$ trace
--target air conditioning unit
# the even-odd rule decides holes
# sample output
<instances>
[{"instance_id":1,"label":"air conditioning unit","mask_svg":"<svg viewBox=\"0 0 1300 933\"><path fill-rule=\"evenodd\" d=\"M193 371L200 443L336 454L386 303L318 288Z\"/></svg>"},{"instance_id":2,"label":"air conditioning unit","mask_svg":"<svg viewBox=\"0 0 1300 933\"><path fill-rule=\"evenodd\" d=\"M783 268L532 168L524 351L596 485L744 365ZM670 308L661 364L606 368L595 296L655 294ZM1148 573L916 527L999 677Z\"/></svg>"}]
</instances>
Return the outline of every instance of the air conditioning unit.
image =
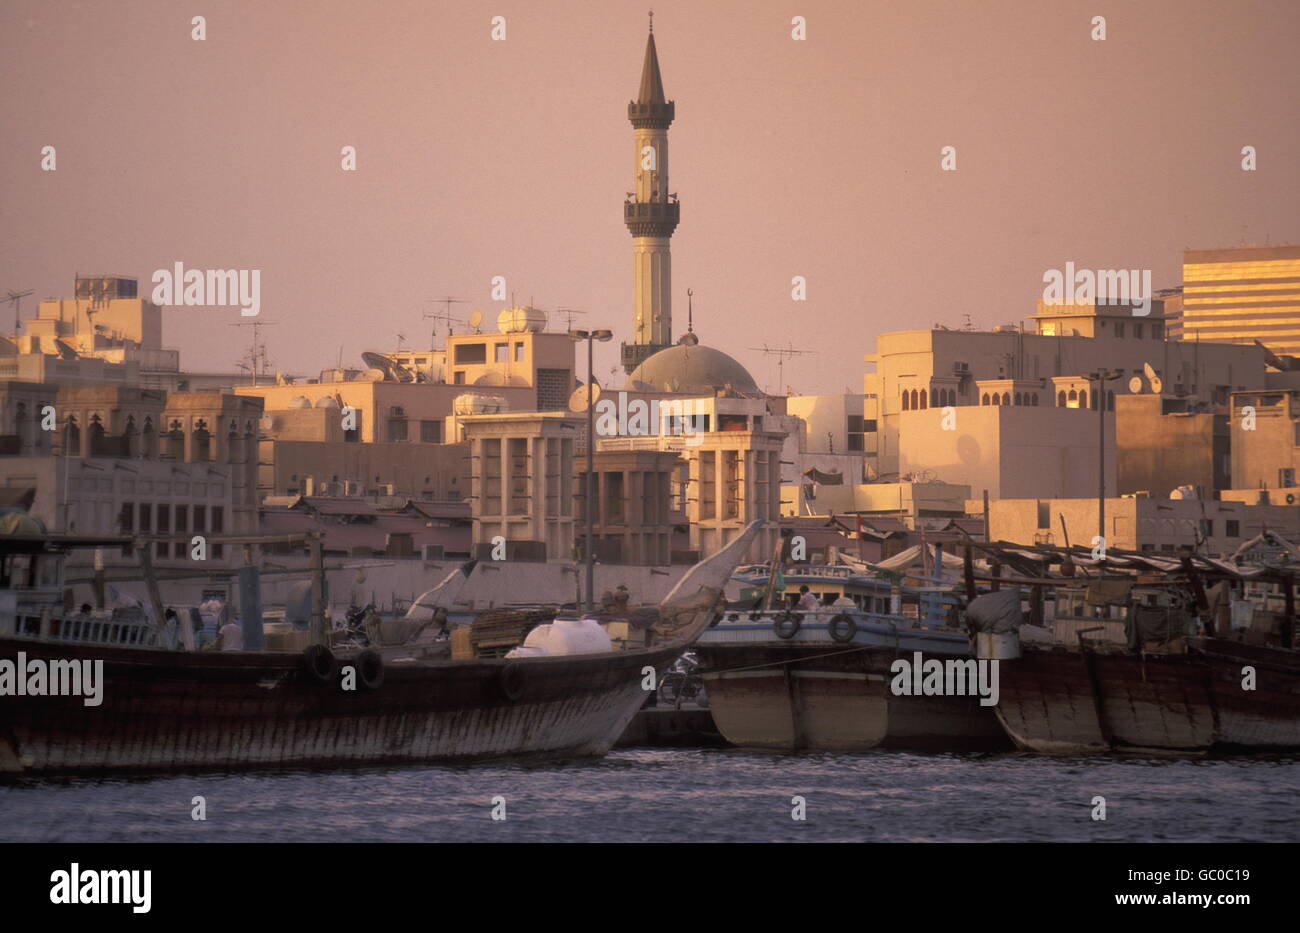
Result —
<instances>
[{"instance_id":1,"label":"air conditioning unit","mask_svg":"<svg viewBox=\"0 0 1300 933\"><path fill-rule=\"evenodd\" d=\"M404 407L400 406L392 406L389 410L390 417L399 418L405 417Z\"/></svg>"},{"instance_id":2,"label":"air conditioning unit","mask_svg":"<svg viewBox=\"0 0 1300 933\"><path fill-rule=\"evenodd\" d=\"M955 361L953 365L953 371L955 375L970 375L970 370L969 363L962 361Z\"/></svg>"}]
</instances>

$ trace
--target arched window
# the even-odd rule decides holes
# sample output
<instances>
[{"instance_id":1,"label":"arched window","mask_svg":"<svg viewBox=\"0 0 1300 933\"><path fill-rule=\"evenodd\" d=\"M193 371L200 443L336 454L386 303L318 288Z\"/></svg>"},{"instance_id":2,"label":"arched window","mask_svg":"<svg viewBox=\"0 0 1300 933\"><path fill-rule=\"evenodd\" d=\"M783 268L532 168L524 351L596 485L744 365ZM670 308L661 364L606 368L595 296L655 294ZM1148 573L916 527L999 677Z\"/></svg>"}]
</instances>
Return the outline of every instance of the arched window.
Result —
<instances>
[{"instance_id":1,"label":"arched window","mask_svg":"<svg viewBox=\"0 0 1300 933\"><path fill-rule=\"evenodd\" d=\"M907 412L910 408L909 394L907 390L903 390L902 397L902 410Z\"/></svg>"},{"instance_id":2,"label":"arched window","mask_svg":"<svg viewBox=\"0 0 1300 933\"><path fill-rule=\"evenodd\" d=\"M1066 407L1066 394L1064 390L1060 390L1058 393L1057 403L1059 407Z\"/></svg>"},{"instance_id":3,"label":"arched window","mask_svg":"<svg viewBox=\"0 0 1300 933\"><path fill-rule=\"evenodd\" d=\"M920 408L924 410L927 409L927 389L921 389L919 394Z\"/></svg>"},{"instance_id":4,"label":"arched window","mask_svg":"<svg viewBox=\"0 0 1300 933\"><path fill-rule=\"evenodd\" d=\"M919 410L919 395L917 389L911 389L911 405L913 410Z\"/></svg>"},{"instance_id":5,"label":"arched window","mask_svg":"<svg viewBox=\"0 0 1300 933\"><path fill-rule=\"evenodd\" d=\"M1009 406L1011 403L1010 393L1003 393L1002 398L1002 406Z\"/></svg>"},{"instance_id":6,"label":"arched window","mask_svg":"<svg viewBox=\"0 0 1300 933\"><path fill-rule=\"evenodd\" d=\"M1074 389L1069 390L1069 401L1078 401L1078 392Z\"/></svg>"},{"instance_id":7,"label":"arched window","mask_svg":"<svg viewBox=\"0 0 1300 933\"><path fill-rule=\"evenodd\" d=\"M1014 402L1015 406L1022 406L1023 402L1023 398L1021 393L1017 392L1014 397Z\"/></svg>"},{"instance_id":8,"label":"arched window","mask_svg":"<svg viewBox=\"0 0 1300 933\"><path fill-rule=\"evenodd\" d=\"M983 393L981 404L985 406L990 405L990 397L988 393Z\"/></svg>"},{"instance_id":9,"label":"arched window","mask_svg":"<svg viewBox=\"0 0 1300 933\"><path fill-rule=\"evenodd\" d=\"M1107 392L1107 409L1113 412L1115 409L1115 394L1113 390Z\"/></svg>"},{"instance_id":10,"label":"arched window","mask_svg":"<svg viewBox=\"0 0 1300 933\"><path fill-rule=\"evenodd\" d=\"M1094 388L1090 393L1090 407L1095 411L1098 407L1098 391Z\"/></svg>"},{"instance_id":11,"label":"arched window","mask_svg":"<svg viewBox=\"0 0 1300 933\"><path fill-rule=\"evenodd\" d=\"M65 439L64 448L65 456L80 456L81 450L80 429L76 422L76 417L70 415L67 420L65 427Z\"/></svg>"},{"instance_id":12,"label":"arched window","mask_svg":"<svg viewBox=\"0 0 1300 933\"><path fill-rule=\"evenodd\" d=\"M206 462L212 460L212 437L209 431L205 420L199 419L192 434L192 459L197 462Z\"/></svg>"},{"instance_id":13,"label":"arched window","mask_svg":"<svg viewBox=\"0 0 1300 933\"><path fill-rule=\"evenodd\" d=\"M165 443L163 455L164 459L184 460L185 437L180 420L174 420L171 424L171 428L165 436Z\"/></svg>"},{"instance_id":14,"label":"arched window","mask_svg":"<svg viewBox=\"0 0 1300 933\"><path fill-rule=\"evenodd\" d=\"M145 458L153 458L156 454L156 434L151 417L146 417L142 433L140 455Z\"/></svg>"},{"instance_id":15,"label":"arched window","mask_svg":"<svg viewBox=\"0 0 1300 933\"><path fill-rule=\"evenodd\" d=\"M106 433L102 425L102 419L96 414L91 416L88 432L88 455L92 457L102 456L106 453L104 441Z\"/></svg>"},{"instance_id":16,"label":"arched window","mask_svg":"<svg viewBox=\"0 0 1300 933\"><path fill-rule=\"evenodd\" d=\"M1031 407L1037 407L1039 404L1039 398L1037 393L1030 394L1031 402Z\"/></svg>"}]
</instances>

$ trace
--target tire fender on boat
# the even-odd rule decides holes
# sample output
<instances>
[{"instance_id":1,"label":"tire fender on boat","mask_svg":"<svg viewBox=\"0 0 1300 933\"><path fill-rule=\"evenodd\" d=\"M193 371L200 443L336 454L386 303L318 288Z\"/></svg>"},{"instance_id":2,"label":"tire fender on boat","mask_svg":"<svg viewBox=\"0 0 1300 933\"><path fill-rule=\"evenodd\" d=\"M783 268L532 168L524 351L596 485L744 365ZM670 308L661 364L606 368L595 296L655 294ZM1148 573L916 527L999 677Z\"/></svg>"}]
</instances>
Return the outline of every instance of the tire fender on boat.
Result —
<instances>
[{"instance_id":1,"label":"tire fender on boat","mask_svg":"<svg viewBox=\"0 0 1300 933\"><path fill-rule=\"evenodd\" d=\"M527 680L527 675L523 666L517 663L508 663L501 670L498 681L501 692L505 699L512 701L516 701L522 697Z\"/></svg>"},{"instance_id":2,"label":"tire fender on boat","mask_svg":"<svg viewBox=\"0 0 1300 933\"><path fill-rule=\"evenodd\" d=\"M358 682L365 691L374 691L379 689L384 681L384 667L382 657L372 649L366 649L359 653L352 662L358 677Z\"/></svg>"},{"instance_id":3,"label":"tire fender on boat","mask_svg":"<svg viewBox=\"0 0 1300 933\"><path fill-rule=\"evenodd\" d=\"M829 633L833 641L840 643L846 643L852 640L857 631L857 627L855 619L846 613L840 613L829 620L828 627Z\"/></svg>"},{"instance_id":4,"label":"tire fender on boat","mask_svg":"<svg viewBox=\"0 0 1300 933\"><path fill-rule=\"evenodd\" d=\"M801 629L801 614L790 611L785 611L776 616L773 625L774 632L780 639L791 639Z\"/></svg>"},{"instance_id":5,"label":"tire fender on boat","mask_svg":"<svg viewBox=\"0 0 1300 933\"><path fill-rule=\"evenodd\" d=\"M328 647L318 644L308 646L303 652L303 662L305 670L310 679L319 684L327 685L332 683L338 671L337 660Z\"/></svg>"}]
</instances>

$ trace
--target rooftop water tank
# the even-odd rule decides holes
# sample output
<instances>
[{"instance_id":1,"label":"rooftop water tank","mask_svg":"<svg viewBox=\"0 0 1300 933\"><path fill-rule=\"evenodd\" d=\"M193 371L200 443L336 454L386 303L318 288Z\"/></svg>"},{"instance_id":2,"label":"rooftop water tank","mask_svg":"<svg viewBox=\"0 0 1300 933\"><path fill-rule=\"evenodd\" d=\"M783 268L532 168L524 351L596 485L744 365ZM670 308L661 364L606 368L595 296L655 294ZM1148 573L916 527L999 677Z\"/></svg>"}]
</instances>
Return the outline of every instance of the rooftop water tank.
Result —
<instances>
[{"instance_id":1,"label":"rooftop water tank","mask_svg":"<svg viewBox=\"0 0 1300 933\"><path fill-rule=\"evenodd\" d=\"M453 410L456 415L491 414L508 411L508 405L505 399L500 396L477 393L466 393L456 397L453 402Z\"/></svg>"},{"instance_id":2,"label":"rooftop water tank","mask_svg":"<svg viewBox=\"0 0 1300 933\"><path fill-rule=\"evenodd\" d=\"M504 309L498 314L497 325L500 333L506 334L519 333L533 333L543 331L547 322L546 312L530 306L517 307Z\"/></svg>"}]
</instances>

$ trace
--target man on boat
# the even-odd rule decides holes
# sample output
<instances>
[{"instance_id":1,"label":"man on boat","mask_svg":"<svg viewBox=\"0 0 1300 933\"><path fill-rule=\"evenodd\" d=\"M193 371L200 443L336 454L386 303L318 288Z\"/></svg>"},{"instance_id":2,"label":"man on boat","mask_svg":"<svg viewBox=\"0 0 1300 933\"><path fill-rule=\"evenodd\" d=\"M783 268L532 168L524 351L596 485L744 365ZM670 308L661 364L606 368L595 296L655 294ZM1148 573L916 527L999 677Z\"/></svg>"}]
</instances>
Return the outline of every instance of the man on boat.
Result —
<instances>
[{"instance_id":1,"label":"man on boat","mask_svg":"<svg viewBox=\"0 0 1300 933\"><path fill-rule=\"evenodd\" d=\"M230 651L243 650L244 646L242 626L233 620L226 623L219 631L216 646L217 650Z\"/></svg>"},{"instance_id":2,"label":"man on boat","mask_svg":"<svg viewBox=\"0 0 1300 933\"><path fill-rule=\"evenodd\" d=\"M814 611L822 608L822 604L816 595L811 592L808 586L805 584L799 587L800 596L796 608L801 611Z\"/></svg>"}]
</instances>

